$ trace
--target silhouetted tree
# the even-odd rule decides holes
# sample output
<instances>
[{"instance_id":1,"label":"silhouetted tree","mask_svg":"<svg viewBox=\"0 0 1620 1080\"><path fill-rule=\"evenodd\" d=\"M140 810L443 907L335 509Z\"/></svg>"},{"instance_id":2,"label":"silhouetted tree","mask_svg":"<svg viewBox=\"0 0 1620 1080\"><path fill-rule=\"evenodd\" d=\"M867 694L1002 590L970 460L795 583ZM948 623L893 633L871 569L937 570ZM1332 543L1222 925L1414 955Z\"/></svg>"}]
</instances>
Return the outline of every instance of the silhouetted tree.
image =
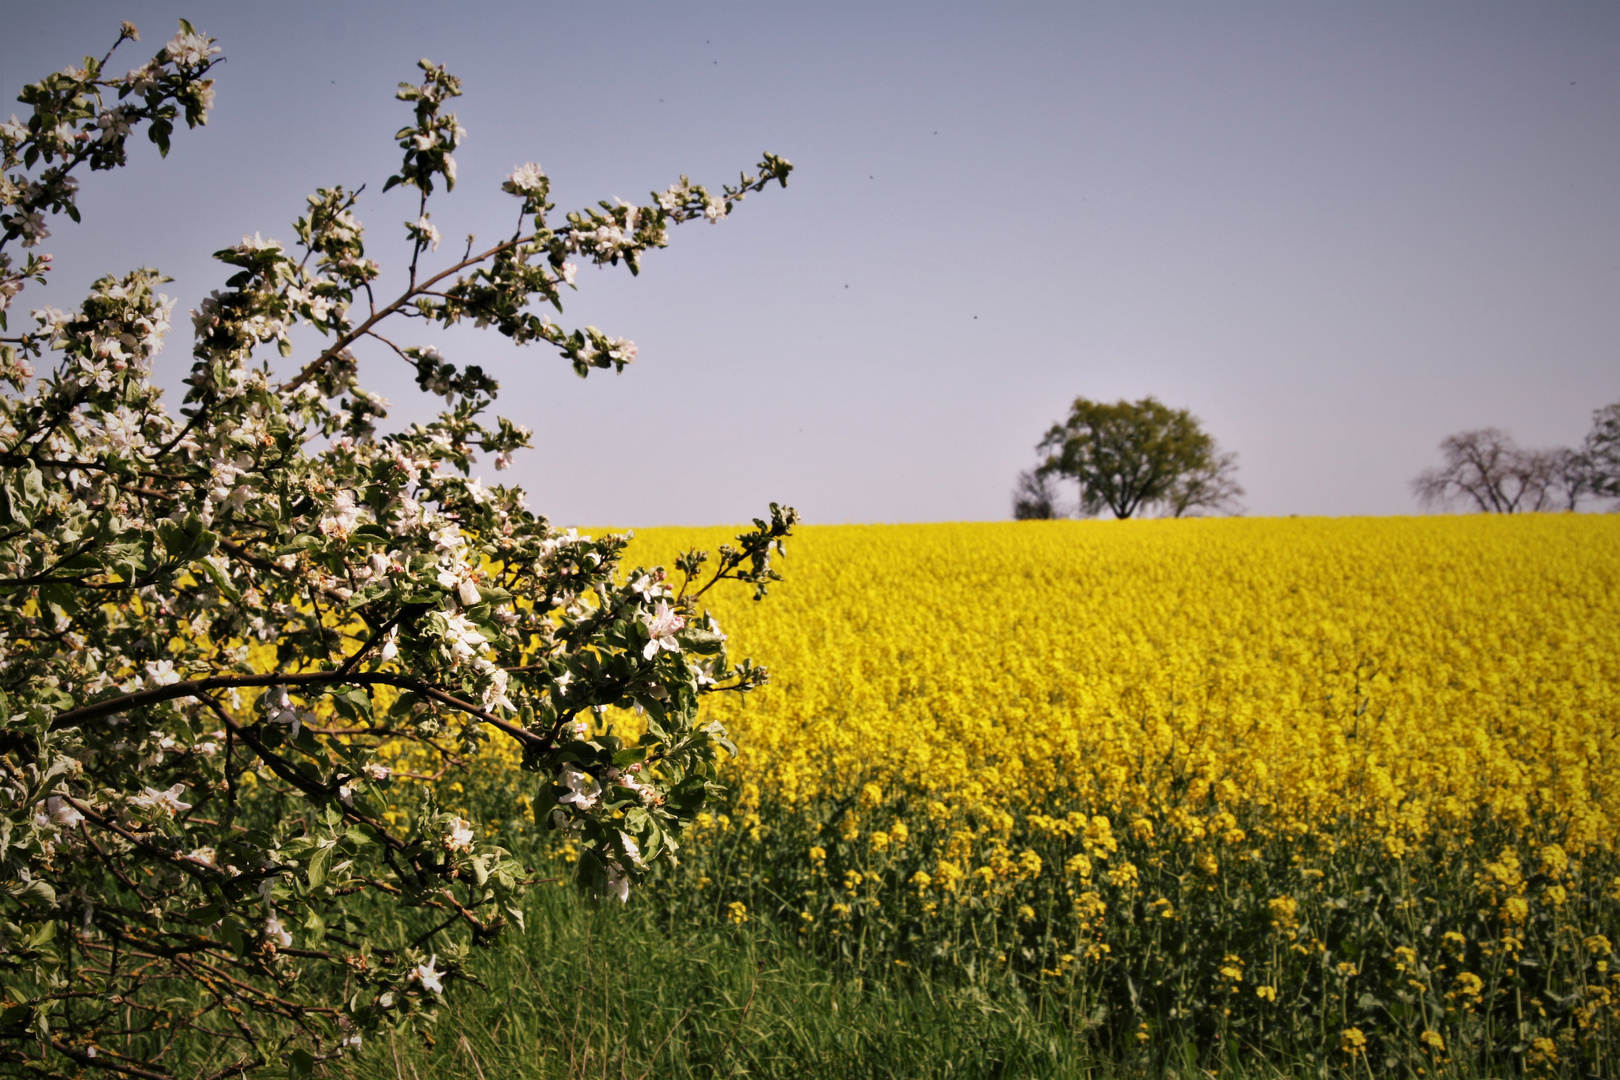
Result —
<instances>
[{"instance_id":1,"label":"silhouetted tree","mask_svg":"<svg viewBox=\"0 0 1620 1080\"><path fill-rule=\"evenodd\" d=\"M1013 493L1013 515L1016 520L1047 520L1064 516L1058 507L1058 495L1051 477L1037 470L1029 470L1020 474Z\"/></svg>"},{"instance_id":2,"label":"silhouetted tree","mask_svg":"<svg viewBox=\"0 0 1620 1080\"><path fill-rule=\"evenodd\" d=\"M1584 440L1580 456L1586 490L1601 498L1620 499L1620 401L1594 411L1593 427Z\"/></svg>"},{"instance_id":3,"label":"silhouetted tree","mask_svg":"<svg viewBox=\"0 0 1620 1080\"><path fill-rule=\"evenodd\" d=\"M1162 501L1166 513L1173 517L1198 516L1200 512L1237 514L1242 512L1243 506L1236 500L1245 493L1236 479L1237 457L1236 452L1216 452L1207 466L1184 475L1171 489Z\"/></svg>"},{"instance_id":4,"label":"silhouetted tree","mask_svg":"<svg viewBox=\"0 0 1620 1080\"><path fill-rule=\"evenodd\" d=\"M1541 511L1556 508L1561 501L1572 510L1584 487L1583 472L1571 450L1530 450L1519 447L1506 431L1492 427L1452 434L1440 442L1444 465L1423 471L1412 483L1413 492L1424 506L1448 506L1457 501L1468 501L1481 512L1504 513Z\"/></svg>"}]
</instances>

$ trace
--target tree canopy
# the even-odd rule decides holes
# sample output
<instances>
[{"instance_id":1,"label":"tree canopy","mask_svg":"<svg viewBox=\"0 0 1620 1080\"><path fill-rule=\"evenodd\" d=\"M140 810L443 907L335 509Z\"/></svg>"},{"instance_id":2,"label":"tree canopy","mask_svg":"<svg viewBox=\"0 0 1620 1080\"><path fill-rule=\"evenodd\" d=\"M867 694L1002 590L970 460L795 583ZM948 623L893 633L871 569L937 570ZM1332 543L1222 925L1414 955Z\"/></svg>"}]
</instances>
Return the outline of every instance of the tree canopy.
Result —
<instances>
[{"instance_id":1,"label":"tree canopy","mask_svg":"<svg viewBox=\"0 0 1620 1080\"><path fill-rule=\"evenodd\" d=\"M1036 472L1068 478L1078 484L1080 513L1091 516L1105 509L1121 520L1156 506L1175 517L1196 511L1230 509L1242 489L1235 480L1236 455L1222 452L1195 416L1185 409L1172 409L1151 396L1138 401L1098 402L1077 396L1066 419L1051 427L1037 448L1048 456Z\"/></svg>"}]
</instances>

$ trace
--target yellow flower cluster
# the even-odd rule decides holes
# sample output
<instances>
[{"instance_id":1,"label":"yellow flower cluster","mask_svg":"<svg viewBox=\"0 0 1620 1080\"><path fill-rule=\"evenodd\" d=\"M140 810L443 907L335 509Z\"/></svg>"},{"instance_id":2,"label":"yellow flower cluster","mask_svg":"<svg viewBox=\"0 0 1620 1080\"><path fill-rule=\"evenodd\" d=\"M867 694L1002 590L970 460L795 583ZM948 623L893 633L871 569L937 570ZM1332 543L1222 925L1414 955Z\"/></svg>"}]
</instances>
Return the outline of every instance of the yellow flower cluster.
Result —
<instances>
[{"instance_id":1,"label":"yellow flower cluster","mask_svg":"<svg viewBox=\"0 0 1620 1080\"><path fill-rule=\"evenodd\" d=\"M719 702L716 710L744 747L737 771L787 803L900 785L985 815L1000 810L1040 827L1033 815L1074 810L1051 793L1082 793L1088 806L1113 811L1116 826L1168 824L1184 835L1243 845L1233 814L1264 807L1266 827L1298 836L1349 817L1377 824L1390 838L1389 853L1478 811L1525 825L1551 811L1566 819L1564 849L1615 848L1620 803L1620 520L1567 515L1512 518L1161 521L806 528L792 547L787 579L764 604L715 591L716 614L742 651L771 666L777 682L744 703ZM722 543L726 531L657 529L638 534L628 561L671 562L677 549Z\"/></svg>"},{"instance_id":2,"label":"yellow flower cluster","mask_svg":"<svg viewBox=\"0 0 1620 1080\"><path fill-rule=\"evenodd\" d=\"M713 710L743 747L727 778L739 823L693 839L686 869L712 911L774 912L858 966L886 957L1063 984L1087 1010L1106 1004L1131 1036L1142 1016L1255 1040L1316 1040L1317 1048L1425 1060L1493 1044L1509 997L1515 1036L1555 1039L1563 1058L1614 1052L1620 997L1608 939L1620 908L1620 517L1571 515L1389 519L1082 522L807 528L791 544L785 580L764 604L715 590L714 611L737 653L770 665L774 682L745 703L717 694ZM638 534L626 564L671 565L678 550L722 544L726 530L651 529Z\"/></svg>"}]
</instances>

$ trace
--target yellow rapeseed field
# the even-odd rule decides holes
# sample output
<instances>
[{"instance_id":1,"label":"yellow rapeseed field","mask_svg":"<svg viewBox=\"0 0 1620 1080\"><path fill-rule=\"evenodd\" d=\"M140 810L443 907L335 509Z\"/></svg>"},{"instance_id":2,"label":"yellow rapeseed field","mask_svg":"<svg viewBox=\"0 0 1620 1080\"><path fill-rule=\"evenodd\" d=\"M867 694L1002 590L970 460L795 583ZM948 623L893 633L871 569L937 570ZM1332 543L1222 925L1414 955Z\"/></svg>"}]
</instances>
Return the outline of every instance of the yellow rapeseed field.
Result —
<instances>
[{"instance_id":1,"label":"yellow rapeseed field","mask_svg":"<svg viewBox=\"0 0 1620 1080\"><path fill-rule=\"evenodd\" d=\"M683 891L725 918L774 917L855 965L906 964L1046 987L1072 1002L1075 1020L1125 1043L1180 1035L1281 1047L1328 1061L1436 1069L1459 1054L1504 1053L1548 1074L1614 1058L1619 987L1612 953L1620 908L1620 517L1586 515L1385 519L1074 522L804 528L789 545L785 581L760 605L739 590L713 600L734 650L771 666L774 683L745 701L714 704L744 750L726 773L732 796L687 844ZM723 543L725 529L639 531L626 564L672 565L679 550Z\"/></svg>"}]
</instances>

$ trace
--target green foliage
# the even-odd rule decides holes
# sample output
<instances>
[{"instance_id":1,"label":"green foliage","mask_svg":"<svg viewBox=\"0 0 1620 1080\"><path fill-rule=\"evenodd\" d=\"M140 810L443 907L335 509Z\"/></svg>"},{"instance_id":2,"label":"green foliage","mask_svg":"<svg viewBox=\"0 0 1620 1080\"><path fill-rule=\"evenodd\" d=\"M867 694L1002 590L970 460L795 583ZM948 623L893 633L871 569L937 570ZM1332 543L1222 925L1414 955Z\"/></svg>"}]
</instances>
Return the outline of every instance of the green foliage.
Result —
<instances>
[{"instance_id":1,"label":"green foliage","mask_svg":"<svg viewBox=\"0 0 1620 1080\"><path fill-rule=\"evenodd\" d=\"M522 492L471 475L482 453L502 470L531 433L508 418L485 419L499 388L483 371L383 336L390 325L488 325L517 343L547 342L581 374L631 363L636 346L592 327L566 332L530 307L560 309L576 256L632 268L680 222L723 219L739 199L789 175L789 163L767 154L758 173L713 193L684 179L643 206L605 203L553 224L546 177L531 163L502 185L521 205L511 237L430 267L439 236L426 208L437 181L451 188L462 127L441 107L461 91L457 78L423 60L423 82L397 95L415 108L395 185L418 189L418 220L404 224L410 280L394 300L377 299L355 191L320 189L293 228L300 252L256 234L215 254L232 274L193 314L193 364L178 417L167 410L151 371L173 308L154 269L99 279L77 311L40 310L35 330L5 339L0 404L0 947L0 1060L40 1076L75 1075L81 1067L167 1077L324 1070L375 1032L428 1031L444 996L475 977L467 956L523 920L522 894L534 876L495 825L520 815L570 838L582 887L623 900L659 861L673 859L685 827L715 793L715 763L732 748L722 727L699 716L706 694L757 688L767 672L729 659L719 628L698 603L710 585L736 580L763 594L797 515L780 506L721 551L707 585L672 593L662 568L620 572L626 537L564 533L527 508ZM73 168L122 165L124 140L142 123L162 149L180 109L191 124L205 121L214 43L186 25L150 63L118 79L93 59L23 90L32 118L1 126L5 244L44 239L44 212L72 213ZM387 403L360 385L354 346L365 338L406 361L446 407L432 423L384 434ZM495 738L523 768L484 817L444 800ZM0 267L5 302L50 268L45 257ZM293 356L300 323L325 339L283 379L265 355ZM610 705L643 712L644 728L622 737L597 722ZM141 104L104 107L110 92Z\"/></svg>"},{"instance_id":2,"label":"green foliage","mask_svg":"<svg viewBox=\"0 0 1620 1080\"><path fill-rule=\"evenodd\" d=\"M1227 832L1207 837L1195 821L1173 835L1144 830L1115 834L1080 815L1057 817L1003 845L994 839L993 813L921 821L909 808L929 805L933 792L897 787L875 803L820 797L793 804L735 794L701 821L672 886L653 897L670 926L723 921L731 911L785 929L844 979L882 981L896 969L1000 1004L1033 1003L1089 1053L1109 1061L1164 1068L1167 1054L1190 1067L1216 1068L1231 1055L1336 1074L1420 1077L1452 1069L1473 1076L1504 1068L1554 1076L1608 1076L1620 1061L1615 1022L1614 941L1602 935L1620 922L1620 862L1603 850L1573 859L1484 814L1435 831L1425 844L1392 850L1377 829L1347 820L1315 830L1273 830L1263 811L1221 816ZM936 852L962 840L987 847L984 877L941 891ZM914 821L906 841L877 844L847 823L893 819ZM1047 792L1053 806L1075 805L1076 793Z\"/></svg>"},{"instance_id":3,"label":"green foliage","mask_svg":"<svg viewBox=\"0 0 1620 1080\"><path fill-rule=\"evenodd\" d=\"M1038 446L1048 456L1037 471L1037 476L1062 476L1078 483L1080 513L1089 516L1106 509L1122 520L1158 504L1177 518L1197 508L1216 510L1227 508L1242 490L1235 482L1235 455L1219 452L1213 439L1187 409L1170 409L1151 396L1136 402L1121 401L1111 404L1076 398L1066 419L1049 430ZM1031 512L1020 516L1052 516L1048 499L1044 515L1033 513L1041 500L1021 495Z\"/></svg>"}]
</instances>

